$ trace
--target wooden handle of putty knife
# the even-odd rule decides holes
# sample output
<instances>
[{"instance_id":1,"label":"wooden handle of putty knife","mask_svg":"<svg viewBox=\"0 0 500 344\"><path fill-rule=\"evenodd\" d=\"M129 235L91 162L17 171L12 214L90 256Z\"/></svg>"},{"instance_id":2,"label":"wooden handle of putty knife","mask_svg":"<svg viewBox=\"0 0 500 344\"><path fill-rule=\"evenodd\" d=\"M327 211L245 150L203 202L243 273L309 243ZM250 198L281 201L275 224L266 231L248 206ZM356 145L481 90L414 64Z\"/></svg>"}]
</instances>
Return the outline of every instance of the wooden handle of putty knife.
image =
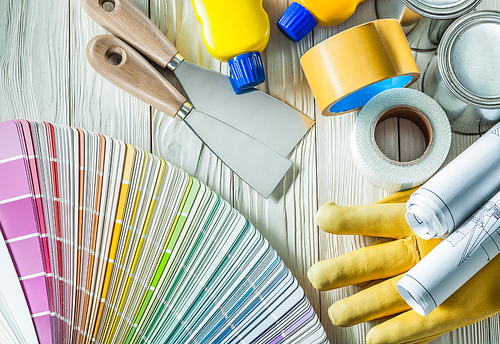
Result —
<instances>
[{"instance_id":1,"label":"wooden handle of putty knife","mask_svg":"<svg viewBox=\"0 0 500 344\"><path fill-rule=\"evenodd\" d=\"M158 65L165 68L172 58L178 53L177 49L158 28L132 0L82 0L82 6L89 16L97 23L109 32L120 38L145 55Z\"/></svg>"},{"instance_id":2,"label":"wooden handle of putty knife","mask_svg":"<svg viewBox=\"0 0 500 344\"><path fill-rule=\"evenodd\" d=\"M105 34L94 37L87 45L87 58L92 67L105 78L122 89L170 116L175 117L178 111L186 101L186 100L163 76L135 50L124 42L115 36Z\"/></svg>"}]
</instances>

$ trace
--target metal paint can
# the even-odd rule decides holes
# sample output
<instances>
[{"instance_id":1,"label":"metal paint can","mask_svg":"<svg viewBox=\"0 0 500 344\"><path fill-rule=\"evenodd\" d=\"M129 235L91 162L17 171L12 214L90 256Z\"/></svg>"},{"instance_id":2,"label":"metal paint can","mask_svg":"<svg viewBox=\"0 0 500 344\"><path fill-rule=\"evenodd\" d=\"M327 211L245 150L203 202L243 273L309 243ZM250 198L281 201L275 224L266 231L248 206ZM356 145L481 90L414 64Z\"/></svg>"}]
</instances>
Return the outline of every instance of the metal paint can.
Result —
<instances>
[{"instance_id":1,"label":"metal paint can","mask_svg":"<svg viewBox=\"0 0 500 344\"><path fill-rule=\"evenodd\" d=\"M375 7L377 18L382 19L386 19L390 18L399 20L405 34L408 34L422 18L422 16L411 10L407 7L404 4L401 0L376 0Z\"/></svg>"},{"instance_id":2,"label":"metal paint can","mask_svg":"<svg viewBox=\"0 0 500 344\"><path fill-rule=\"evenodd\" d=\"M477 134L484 133L500 120L500 63L500 11L477 11L464 16L452 23L443 36L435 55L424 74L422 86L422 91L435 99L444 109L449 119L453 132L463 134Z\"/></svg>"},{"instance_id":3,"label":"metal paint can","mask_svg":"<svg viewBox=\"0 0 500 344\"><path fill-rule=\"evenodd\" d=\"M413 11L428 18L437 19L450 19L457 18L468 13L477 7L482 0L402 0L405 5Z\"/></svg>"},{"instance_id":4,"label":"metal paint can","mask_svg":"<svg viewBox=\"0 0 500 344\"><path fill-rule=\"evenodd\" d=\"M458 17L468 13L473 10L480 4L481 0L380 0L376 0L375 7L378 18L393 18L399 20L407 37L410 47L415 51L432 51L436 49L443 34L450 24Z\"/></svg>"}]
</instances>

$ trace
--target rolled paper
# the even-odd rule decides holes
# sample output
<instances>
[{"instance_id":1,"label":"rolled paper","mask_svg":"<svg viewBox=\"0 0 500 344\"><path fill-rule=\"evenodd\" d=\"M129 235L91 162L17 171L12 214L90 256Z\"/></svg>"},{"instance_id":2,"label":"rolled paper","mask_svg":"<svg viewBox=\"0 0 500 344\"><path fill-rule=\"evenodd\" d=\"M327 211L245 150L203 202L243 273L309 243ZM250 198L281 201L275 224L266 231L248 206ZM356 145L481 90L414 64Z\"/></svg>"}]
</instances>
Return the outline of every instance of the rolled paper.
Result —
<instances>
[{"instance_id":1,"label":"rolled paper","mask_svg":"<svg viewBox=\"0 0 500 344\"><path fill-rule=\"evenodd\" d=\"M463 285L500 252L500 192L498 192L456 230L443 241L402 277L397 286L398 290L407 303L418 313L422 315L427 315L444 301Z\"/></svg>"},{"instance_id":2,"label":"rolled paper","mask_svg":"<svg viewBox=\"0 0 500 344\"><path fill-rule=\"evenodd\" d=\"M497 124L425 183L410 198L407 202L407 212L405 216L410 227L416 234L424 239L444 237L458 227L482 205L487 201L500 186L500 169L498 168L500 160L500 124Z\"/></svg>"}]
</instances>

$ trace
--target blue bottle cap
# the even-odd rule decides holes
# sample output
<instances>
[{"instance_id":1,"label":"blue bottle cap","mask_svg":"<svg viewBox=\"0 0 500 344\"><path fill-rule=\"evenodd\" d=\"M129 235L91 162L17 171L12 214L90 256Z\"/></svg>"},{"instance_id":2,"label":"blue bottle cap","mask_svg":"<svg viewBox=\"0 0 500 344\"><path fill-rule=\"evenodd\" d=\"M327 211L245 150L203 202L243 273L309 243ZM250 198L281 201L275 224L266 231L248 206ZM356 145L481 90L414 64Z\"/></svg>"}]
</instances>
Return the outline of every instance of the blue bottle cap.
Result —
<instances>
[{"instance_id":1,"label":"blue bottle cap","mask_svg":"<svg viewBox=\"0 0 500 344\"><path fill-rule=\"evenodd\" d=\"M291 40L295 42L299 41L303 38L317 25L317 21L313 15L303 6L299 3L293 2L287 9L280 18L278 22L278 27L283 34Z\"/></svg>"},{"instance_id":2,"label":"blue bottle cap","mask_svg":"<svg viewBox=\"0 0 500 344\"><path fill-rule=\"evenodd\" d=\"M232 74L231 83L236 93L238 94L248 89L258 85L265 81L265 74L261 54L258 52L252 52L239 55L230 60L229 61L229 66Z\"/></svg>"}]
</instances>

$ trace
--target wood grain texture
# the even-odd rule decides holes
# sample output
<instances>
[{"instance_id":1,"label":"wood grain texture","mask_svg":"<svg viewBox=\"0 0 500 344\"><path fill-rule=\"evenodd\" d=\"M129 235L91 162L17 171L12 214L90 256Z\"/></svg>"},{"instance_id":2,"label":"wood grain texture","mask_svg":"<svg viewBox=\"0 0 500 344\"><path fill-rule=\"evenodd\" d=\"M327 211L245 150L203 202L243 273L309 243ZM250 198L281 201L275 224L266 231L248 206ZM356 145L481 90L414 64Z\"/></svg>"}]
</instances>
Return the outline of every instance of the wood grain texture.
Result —
<instances>
[{"instance_id":1,"label":"wood grain texture","mask_svg":"<svg viewBox=\"0 0 500 344\"><path fill-rule=\"evenodd\" d=\"M170 121L159 113L154 116L161 116L158 120L162 122L158 128L162 130L159 139L161 145L156 152L163 158L168 159L170 154L177 154L174 161L181 162L181 167L207 185L225 199L231 202L233 198L232 193L233 174L193 133L177 120ZM190 1L180 0L168 0L165 7L162 0L152 2L153 21L157 23L162 30L166 32L167 36L173 44L175 44L180 53L186 60L223 73L220 62L212 58L203 45L200 33L201 28L196 20ZM172 133L179 133L173 137L167 135Z\"/></svg>"},{"instance_id":2,"label":"wood grain texture","mask_svg":"<svg viewBox=\"0 0 500 344\"><path fill-rule=\"evenodd\" d=\"M86 51L87 59L91 66L102 76L117 86L133 96L138 98L157 109L162 111L171 117L175 117L178 112L186 100L175 87L168 82L140 53L116 36L104 34L96 36L88 43Z\"/></svg>"},{"instance_id":3,"label":"wood grain texture","mask_svg":"<svg viewBox=\"0 0 500 344\"><path fill-rule=\"evenodd\" d=\"M328 117L320 115L320 111L316 106L317 120L317 161L318 205L333 201L338 204L363 204L370 203L389 193L374 186L363 178L353 162L350 146L350 137L356 118L357 112L352 112L344 115ZM347 328L335 327L328 318L328 308L336 301L351 295L357 290L353 286L321 293L321 321L326 330L331 343L365 343L365 336L372 324L366 323ZM367 245L369 241L364 237L331 235L320 231L319 238L319 260L328 259ZM319 27L314 30L313 44L317 44L336 33L367 21L375 19L373 2L367 1L360 4L354 15L345 22L336 27L330 28L323 28Z\"/></svg>"},{"instance_id":4,"label":"wood grain texture","mask_svg":"<svg viewBox=\"0 0 500 344\"><path fill-rule=\"evenodd\" d=\"M69 51L67 51L67 62L70 67L69 84L70 124L76 127L105 134L146 150L151 151L151 123L150 106L123 91L100 76L87 62L85 51L88 42L96 35L106 33L106 31L93 21L84 11L81 4L81 0L72 0L68 2L58 1L69 7L69 17L65 18L69 24L69 30L64 34L69 45ZM147 0L135 1L143 10L147 11Z\"/></svg>"},{"instance_id":5,"label":"wood grain texture","mask_svg":"<svg viewBox=\"0 0 500 344\"><path fill-rule=\"evenodd\" d=\"M330 118L318 116L316 127L317 132L318 180L318 205L331 201L341 204L363 204L370 203L386 195L387 192L373 185L360 175L353 163L348 140L354 124L356 113ZM328 307L334 302L351 295L358 290L354 287L347 287L337 290L321 293L321 319L329 338L332 343L363 343L368 330L376 324L375 321L347 328L334 327L327 318ZM498 324L498 315L478 324L459 329L438 338L432 343L491 343L490 323ZM320 232L320 259L326 259L353 251L370 243L371 239L360 237L335 236ZM315 44L336 33L364 21L374 19L369 17L372 10L373 2L367 1L359 6L355 14L345 23L336 28L315 28ZM450 161L477 139L477 136L466 137L458 135L453 135L452 146L445 163ZM434 52L414 54L419 70L423 73ZM482 8L496 8L497 4L489 2ZM387 128L386 136L390 137L394 129ZM421 80L411 87L419 90ZM406 142L405 147L412 146L415 142ZM392 149L399 149L400 145L395 145ZM393 151L394 156L398 155L398 151ZM480 333L488 333L488 337ZM391 147L385 147L390 152ZM406 126L401 130L408 130Z\"/></svg>"},{"instance_id":6,"label":"wood grain texture","mask_svg":"<svg viewBox=\"0 0 500 344\"><path fill-rule=\"evenodd\" d=\"M191 175L195 173L198 167L198 160L202 147L202 143L188 127L178 119L173 119L157 110L152 108L152 127L153 135L156 139L153 142L153 151L154 153L181 168ZM177 15L176 6L176 1L169 1L155 0L150 2L150 16L152 20L167 36L175 45L177 34L177 22L182 20L181 14ZM172 73L164 71L161 73L172 83L176 86L176 80ZM183 33L181 29L179 34Z\"/></svg>"},{"instance_id":7,"label":"wood grain texture","mask_svg":"<svg viewBox=\"0 0 500 344\"><path fill-rule=\"evenodd\" d=\"M349 140L356 118L356 112L334 117L325 117L320 114L300 66L300 57L311 47L336 33L375 18L374 0L367 0L360 4L355 14L344 23L334 28L318 27L299 43L290 42L277 29L275 23L292 0L263 0L271 21L271 35L269 44L263 55L267 79L259 88L316 120L316 124L290 155L293 166L270 198L264 199L238 178L210 152L185 124L164 114L127 94L98 75L87 62L84 49L91 38L106 31L93 22L84 11L80 0L46 0L40 1L18 0L1 0L0 31L0 120L19 118L37 119L67 124L108 135L152 152L180 167L207 185L230 203L254 224L277 251L305 291L325 328L331 343L351 344L364 342L367 331L376 324L371 322L348 328L334 327L328 318L327 309L332 303L357 291L354 286L321 293L313 289L306 277L308 268L317 261L340 255L370 244L374 239L357 236L335 236L321 232L314 221L318 206L331 201L341 204L368 204L390 193L366 181L357 169L352 159ZM204 47L200 34L201 29L189 0L134 0L178 49L185 59L225 74L229 73L228 65L212 58ZM499 343L500 322L498 315L477 324L456 330L433 341L440 344L463 343ZM478 138L453 134L452 147L445 163L449 162ZM399 126L413 141L404 143L405 154L412 156L411 147L421 141L407 125ZM433 52L414 54L422 73L433 56ZM483 0L480 9L500 9L499 1ZM394 123L384 131L389 143L394 136ZM176 79L167 72L161 71L174 84ZM420 80L412 88L420 88ZM402 143L392 146L399 150Z\"/></svg>"},{"instance_id":8,"label":"wood grain texture","mask_svg":"<svg viewBox=\"0 0 500 344\"><path fill-rule=\"evenodd\" d=\"M40 2L2 0L0 19L0 72L0 120L21 118L45 120L53 122L68 124L71 119L68 112L69 104L69 73L68 8L67 4L58 0L52 0Z\"/></svg>"},{"instance_id":9,"label":"wood grain texture","mask_svg":"<svg viewBox=\"0 0 500 344\"><path fill-rule=\"evenodd\" d=\"M316 134L314 126L290 155L293 166L268 200L263 199L240 180L235 180L235 207L255 225L273 246L304 289L316 310L319 311L319 294L310 285L306 277L307 269L315 260L318 255L318 232L314 225L314 217L317 207L316 201L315 174L316 158L314 145ZM270 40L264 56L266 75L266 82L260 88L280 100L296 108L314 120L314 100L300 67L299 60L304 51L304 44L293 44L281 34L275 25L271 25ZM272 24L276 22L286 8L286 3L275 1L264 1L263 4Z\"/></svg>"},{"instance_id":10,"label":"wood grain texture","mask_svg":"<svg viewBox=\"0 0 500 344\"><path fill-rule=\"evenodd\" d=\"M166 67L169 62L178 52L174 45L164 37L165 36L154 23L150 21L146 13L131 0L82 0L82 6L90 17L97 23L111 33L119 37L162 67Z\"/></svg>"}]
</instances>

